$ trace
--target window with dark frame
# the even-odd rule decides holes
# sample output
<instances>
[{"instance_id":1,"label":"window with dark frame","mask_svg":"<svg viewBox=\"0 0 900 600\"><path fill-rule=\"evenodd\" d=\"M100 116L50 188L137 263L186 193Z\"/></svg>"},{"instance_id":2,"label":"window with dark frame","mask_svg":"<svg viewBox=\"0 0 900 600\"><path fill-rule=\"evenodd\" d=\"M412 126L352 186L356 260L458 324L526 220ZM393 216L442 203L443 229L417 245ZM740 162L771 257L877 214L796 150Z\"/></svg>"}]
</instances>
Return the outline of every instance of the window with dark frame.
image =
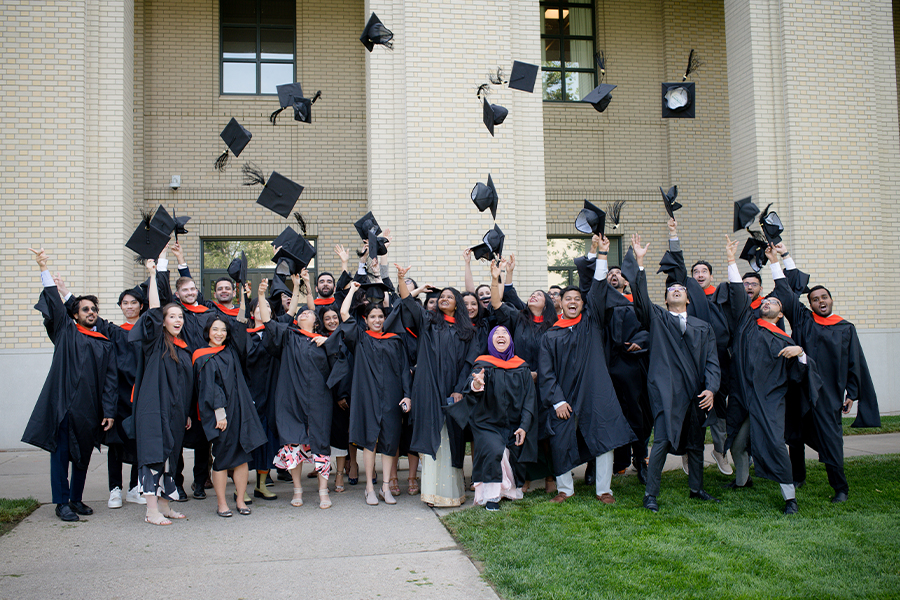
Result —
<instances>
[{"instance_id":1,"label":"window with dark frame","mask_svg":"<svg viewBox=\"0 0 900 600\"><path fill-rule=\"evenodd\" d=\"M593 0L541 0L540 11L542 50L542 84L544 101L579 101L597 85L594 55L595 49L595 12Z\"/></svg>"},{"instance_id":2,"label":"window with dark frame","mask_svg":"<svg viewBox=\"0 0 900 600\"><path fill-rule=\"evenodd\" d=\"M220 78L222 94L254 95L275 94L277 85L295 82L296 33L296 0L220 0Z\"/></svg>"},{"instance_id":3,"label":"window with dark frame","mask_svg":"<svg viewBox=\"0 0 900 600\"><path fill-rule=\"evenodd\" d=\"M548 277L548 286L557 285L563 288L570 285L579 286L579 281L577 270L574 263L574 259L579 256L585 256L591 248L591 236L575 235L577 236L548 236L547 243ZM610 245L607 263L611 266L617 266L621 264L622 256L622 241L620 236L609 236Z\"/></svg>"}]
</instances>

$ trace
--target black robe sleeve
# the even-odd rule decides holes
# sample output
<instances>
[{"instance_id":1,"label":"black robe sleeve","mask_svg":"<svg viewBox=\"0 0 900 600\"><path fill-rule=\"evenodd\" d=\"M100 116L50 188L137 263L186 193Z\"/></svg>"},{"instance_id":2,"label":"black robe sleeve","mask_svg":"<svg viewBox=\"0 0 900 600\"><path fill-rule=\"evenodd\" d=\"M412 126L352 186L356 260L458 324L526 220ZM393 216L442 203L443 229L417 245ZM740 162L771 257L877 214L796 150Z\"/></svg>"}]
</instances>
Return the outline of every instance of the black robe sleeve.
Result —
<instances>
[{"instance_id":1,"label":"black robe sleeve","mask_svg":"<svg viewBox=\"0 0 900 600\"><path fill-rule=\"evenodd\" d=\"M520 298L513 284L508 285L504 285L503 288L502 301L515 307L516 309L521 310L525 308L525 305Z\"/></svg>"}]
</instances>

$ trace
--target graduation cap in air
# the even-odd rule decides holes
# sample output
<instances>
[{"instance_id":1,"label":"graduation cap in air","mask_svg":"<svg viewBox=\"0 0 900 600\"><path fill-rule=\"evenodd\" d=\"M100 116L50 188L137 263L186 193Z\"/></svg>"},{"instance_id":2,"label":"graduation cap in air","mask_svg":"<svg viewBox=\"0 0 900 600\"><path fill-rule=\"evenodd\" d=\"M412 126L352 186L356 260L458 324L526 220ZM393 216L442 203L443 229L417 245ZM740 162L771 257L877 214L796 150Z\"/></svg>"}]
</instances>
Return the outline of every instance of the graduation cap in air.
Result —
<instances>
[{"instance_id":1,"label":"graduation cap in air","mask_svg":"<svg viewBox=\"0 0 900 600\"><path fill-rule=\"evenodd\" d=\"M687 78L704 64L695 50L691 49L687 66L683 75L681 83L662 83L662 118L695 118L695 90L693 82L686 82Z\"/></svg>"},{"instance_id":2,"label":"graduation cap in air","mask_svg":"<svg viewBox=\"0 0 900 600\"><path fill-rule=\"evenodd\" d=\"M175 227L175 222L161 204L154 214L142 213L142 219L135 231L126 243L127 247L138 254L139 259L156 259L165 248Z\"/></svg>"},{"instance_id":3,"label":"graduation cap in air","mask_svg":"<svg viewBox=\"0 0 900 600\"><path fill-rule=\"evenodd\" d=\"M505 235L495 223L494 227L485 234L482 241L483 243L471 248L473 255L476 260L484 259L491 260L502 258L502 253L505 237Z\"/></svg>"},{"instance_id":4,"label":"graduation cap in air","mask_svg":"<svg viewBox=\"0 0 900 600\"><path fill-rule=\"evenodd\" d=\"M605 111L612 99L611 93L617 86L615 85L602 83L585 96L581 101L593 104L594 109L601 113Z\"/></svg>"},{"instance_id":5,"label":"graduation cap in air","mask_svg":"<svg viewBox=\"0 0 900 600\"><path fill-rule=\"evenodd\" d=\"M384 46L388 49L392 49L393 45L391 41L393 37L393 33L387 29L374 12L372 12L363 32L359 38L368 51L372 52L376 44Z\"/></svg>"},{"instance_id":6,"label":"graduation cap in air","mask_svg":"<svg viewBox=\"0 0 900 600\"><path fill-rule=\"evenodd\" d=\"M669 217L674 219L674 212L682 207L682 205L676 201L677 193L677 185L671 187L667 192L663 191L662 187L658 187L663 198L665 207Z\"/></svg>"},{"instance_id":7,"label":"graduation cap in air","mask_svg":"<svg viewBox=\"0 0 900 600\"><path fill-rule=\"evenodd\" d=\"M629 247L623 260L620 267L621 272L626 281L628 281L630 285L634 285L636 282L639 269L634 252L632 247Z\"/></svg>"},{"instance_id":8,"label":"graduation cap in air","mask_svg":"<svg viewBox=\"0 0 900 600\"><path fill-rule=\"evenodd\" d=\"M471 199L481 213L490 208L492 216L496 221L496 214L499 200L498 195L490 174L486 184L479 182L474 186L471 192Z\"/></svg>"},{"instance_id":9,"label":"graduation cap in air","mask_svg":"<svg viewBox=\"0 0 900 600\"><path fill-rule=\"evenodd\" d=\"M387 239L378 235L383 232L371 211L370 211L354 224L354 225L362 240L368 240L369 255L370 259L374 259L379 255L383 255L387 253Z\"/></svg>"},{"instance_id":10,"label":"graduation cap in air","mask_svg":"<svg viewBox=\"0 0 900 600\"><path fill-rule=\"evenodd\" d=\"M294 232L293 237L284 243L276 254L271 258L272 262L276 263L276 275L287 277L300 273L312 260L316 255L316 250L301 234Z\"/></svg>"},{"instance_id":11,"label":"graduation cap in air","mask_svg":"<svg viewBox=\"0 0 900 600\"><path fill-rule=\"evenodd\" d=\"M276 86L276 90L278 94L280 108L272 113L269 118L270 122L275 126L277 117L283 110L292 107L294 111L294 120L307 123L311 123L311 105L317 101L321 96L321 91L317 91L312 99L304 98L301 83L290 83Z\"/></svg>"},{"instance_id":12,"label":"graduation cap in air","mask_svg":"<svg viewBox=\"0 0 900 600\"><path fill-rule=\"evenodd\" d=\"M236 118L232 118L219 135L225 143L227 148L217 159L215 163L215 170L224 171L227 165L229 157L229 149L237 158L250 141L253 134L237 122Z\"/></svg>"},{"instance_id":13,"label":"graduation cap in air","mask_svg":"<svg viewBox=\"0 0 900 600\"><path fill-rule=\"evenodd\" d=\"M174 231L176 242L178 241L178 236L186 234L190 232L186 229L186 223L192 218L189 216L180 216L182 217L174 216L175 212L173 208L173 213L175 226Z\"/></svg>"},{"instance_id":14,"label":"graduation cap in air","mask_svg":"<svg viewBox=\"0 0 900 600\"><path fill-rule=\"evenodd\" d=\"M756 237L751 237L747 239L744 247L741 252L739 258L747 261L754 272L759 272L764 265L768 263L768 258L765 254L768 244L763 240L761 240ZM759 232L755 232L751 231L751 236L755 235L759 236Z\"/></svg>"},{"instance_id":15,"label":"graduation cap in air","mask_svg":"<svg viewBox=\"0 0 900 600\"><path fill-rule=\"evenodd\" d=\"M611 223L613 223L613 229L618 229L621 221L621 212L626 201L622 200L623 201L617 201L613 203L608 203L606 213Z\"/></svg>"},{"instance_id":16,"label":"graduation cap in air","mask_svg":"<svg viewBox=\"0 0 900 600\"><path fill-rule=\"evenodd\" d=\"M493 137L494 135L494 127L503 123L508 114L508 109L499 105L489 103L486 97L483 100L483 120L484 124Z\"/></svg>"},{"instance_id":17,"label":"graduation cap in air","mask_svg":"<svg viewBox=\"0 0 900 600\"><path fill-rule=\"evenodd\" d=\"M606 213L590 202L584 199L583 207L576 218L575 227L580 233L602 235L605 228Z\"/></svg>"},{"instance_id":18,"label":"graduation cap in air","mask_svg":"<svg viewBox=\"0 0 900 600\"><path fill-rule=\"evenodd\" d=\"M242 168L244 179L243 186L264 185L263 189L258 198L257 203L285 218L289 216L292 210L304 188L300 185L274 171L270 176L268 182L264 177L262 171L255 165L251 163L245 163Z\"/></svg>"},{"instance_id":19,"label":"graduation cap in air","mask_svg":"<svg viewBox=\"0 0 900 600\"><path fill-rule=\"evenodd\" d=\"M515 89L533 94L536 77L539 69L538 65L516 61L514 61L509 81L508 88Z\"/></svg>"},{"instance_id":20,"label":"graduation cap in air","mask_svg":"<svg viewBox=\"0 0 900 600\"><path fill-rule=\"evenodd\" d=\"M284 279L280 276L276 274L272 279L272 282L269 288L269 298L273 299L282 294L290 296L292 295L292 290L287 285Z\"/></svg>"},{"instance_id":21,"label":"graduation cap in air","mask_svg":"<svg viewBox=\"0 0 900 600\"><path fill-rule=\"evenodd\" d=\"M248 281L247 276L247 260L245 252L241 251L241 256L233 259L229 265L227 272L230 277L240 285Z\"/></svg>"},{"instance_id":22,"label":"graduation cap in air","mask_svg":"<svg viewBox=\"0 0 900 600\"><path fill-rule=\"evenodd\" d=\"M760 216L759 222L765 237L770 243L777 244L782 241L781 234L785 231L779 216L773 211L768 211L772 204L770 203L765 209Z\"/></svg>"},{"instance_id":23,"label":"graduation cap in air","mask_svg":"<svg viewBox=\"0 0 900 600\"><path fill-rule=\"evenodd\" d=\"M378 282L363 283L360 287L368 298L376 303L384 301L385 295L391 290L388 286L382 282L378 281Z\"/></svg>"},{"instance_id":24,"label":"graduation cap in air","mask_svg":"<svg viewBox=\"0 0 900 600\"><path fill-rule=\"evenodd\" d=\"M742 229L747 229L754 221L757 214L759 214L759 208L751 201L753 196L748 197L734 202L734 210L733 231L736 232Z\"/></svg>"}]
</instances>

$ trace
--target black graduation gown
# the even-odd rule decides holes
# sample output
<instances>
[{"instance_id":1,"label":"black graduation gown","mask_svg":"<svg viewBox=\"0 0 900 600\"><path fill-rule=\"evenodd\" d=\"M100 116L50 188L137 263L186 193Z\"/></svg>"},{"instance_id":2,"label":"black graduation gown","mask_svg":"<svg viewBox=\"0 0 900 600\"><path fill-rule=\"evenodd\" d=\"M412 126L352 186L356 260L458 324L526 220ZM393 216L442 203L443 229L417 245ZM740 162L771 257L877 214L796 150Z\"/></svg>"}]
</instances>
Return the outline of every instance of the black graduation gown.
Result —
<instances>
[{"instance_id":1,"label":"black graduation gown","mask_svg":"<svg viewBox=\"0 0 900 600\"><path fill-rule=\"evenodd\" d=\"M401 433L402 409L399 404L402 399L411 396L412 379L404 345L400 335L389 333L376 337L359 329L354 318L351 317L341 325L339 330L354 357L351 394L353 401L350 406L349 439L351 443L369 450L392 456L399 448Z\"/></svg>"},{"instance_id":2,"label":"black graduation gown","mask_svg":"<svg viewBox=\"0 0 900 600\"><path fill-rule=\"evenodd\" d=\"M299 330L271 319L265 326L264 344L268 352L280 359L280 365L274 400L278 436L282 445L308 444L314 454L330 455L330 433L332 413L332 399L331 392L326 383L330 371L326 347L317 347L312 338Z\"/></svg>"},{"instance_id":3,"label":"black graduation gown","mask_svg":"<svg viewBox=\"0 0 900 600\"><path fill-rule=\"evenodd\" d=\"M577 322L571 325L565 320L560 320L542 336L538 368L538 379L541 397L549 416L548 430L553 434L550 440L554 466L554 475L561 475L597 456L633 442L636 438L623 414L607 368L603 337L603 330L607 325L614 306L627 304L627 300L619 294L605 280L592 286L587 294L585 307ZM553 406L564 401L570 405L572 412L568 420L559 419Z\"/></svg>"},{"instance_id":4,"label":"black graduation gown","mask_svg":"<svg viewBox=\"0 0 900 600\"><path fill-rule=\"evenodd\" d=\"M730 447L738 428L749 417L750 446L757 475L786 485L793 482L791 463L785 444L787 403L803 404L792 408L792 412L807 413L817 400L818 389L821 385L813 359L807 356L807 364L803 364L796 358L786 359L777 355L786 347L796 344L783 330L774 325L770 328L758 323L742 283L727 284L734 321L737 325L735 329L733 366L735 392L728 406L728 437L725 448ZM806 394L791 394L788 390L792 383L797 384L805 383Z\"/></svg>"},{"instance_id":5,"label":"black graduation gown","mask_svg":"<svg viewBox=\"0 0 900 600\"><path fill-rule=\"evenodd\" d=\"M214 459L213 469L217 471L232 469L250 461L253 450L265 444L267 438L254 405L251 393L244 376L242 364L246 356L247 340L246 325L234 320L227 344L220 350L209 348L197 350L193 355L195 380L198 392L200 419L206 437L211 442ZM224 431L216 430L215 410L224 407L227 423Z\"/></svg>"},{"instance_id":6,"label":"black graduation gown","mask_svg":"<svg viewBox=\"0 0 900 600\"><path fill-rule=\"evenodd\" d=\"M196 412L189 413L194 389L191 355L185 347L175 345L177 361L173 360L165 342L162 309L158 308L146 311L131 330L129 339L140 341L143 360L136 376L134 394L133 415L136 438L138 467L168 463L170 472L175 470L181 453L188 415L192 417L192 428L201 429Z\"/></svg>"},{"instance_id":7,"label":"black graduation gown","mask_svg":"<svg viewBox=\"0 0 900 600\"><path fill-rule=\"evenodd\" d=\"M881 423L876 394L855 326L851 323L838 317L830 319L824 324L819 323L812 312L800 302L798 293L792 290L787 279L781 278L775 281L774 295L782 302L783 311L791 325L791 336L816 363L822 382L821 392L813 410L805 421L802 434L798 433L791 443L805 443L818 451L820 461L838 468L843 465L843 438L841 422L841 409L845 395L857 401L857 416L851 427L878 427Z\"/></svg>"},{"instance_id":8,"label":"black graduation gown","mask_svg":"<svg viewBox=\"0 0 900 600\"><path fill-rule=\"evenodd\" d=\"M270 430L276 433L275 424L275 403L269 399L274 397L280 361L266 351L263 341L265 334L264 327L260 326L255 328L247 330L248 340L246 363L247 383L258 415L261 419L265 417Z\"/></svg>"},{"instance_id":9,"label":"black graduation gown","mask_svg":"<svg viewBox=\"0 0 900 600\"><path fill-rule=\"evenodd\" d=\"M68 435L69 459L79 470L87 469L93 447L99 448L103 435L101 422L105 418L116 418L117 371L113 344L102 334L79 327L67 313L56 286L44 288L34 308L41 312L48 336L54 347L51 367L24 432L21 441L54 453L57 448L57 435L60 424L68 414Z\"/></svg>"},{"instance_id":10,"label":"black graduation gown","mask_svg":"<svg viewBox=\"0 0 900 600\"><path fill-rule=\"evenodd\" d=\"M331 392L333 402L330 438L331 446L344 450L349 449L349 442L350 415L352 408L352 385L355 356L340 337L340 327L330 335L336 339L328 345L328 357L331 368L327 384ZM340 400L346 400L347 408L341 408L339 404Z\"/></svg>"},{"instance_id":11,"label":"black graduation gown","mask_svg":"<svg viewBox=\"0 0 900 600\"><path fill-rule=\"evenodd\" d=\"M477 373L484 369L485 387L481 392L472 392L471 387L472 376L467 381L467 390L462 401L446 407L447 416L452 419L461 427L470 426L474 437L472 481L491 483L502 481L501 462L504 449L508 448L510 452L510 461L514 469L517 488L524 483L524 463L536 460L537 454L536 424L535 419L537 407L536 395L529 364L515 360L503 361L488 355L478 357L473 366L473 373ZM523 446L516 446L514 432L520 428L527 432Z\"/></svg>"},{"instance_id":12,"label":"black graduation gown","mask_svg":"<svg viewBox=\"0 0 900 600\"><path fill-rule=\"evenodd\" d=\"M650 331L650 353L648 375L648 393L655 424L659 418L664 418L665 428L655 427L654 440L668 440L675 454L683 454L688 450L702 450L704 441L704 423L708 414L699 408L699 394L705 390L716 392L721 382L714 331L708 323L688 315L686 332L682 335L680 317L673 315L666 309L651 303L647 289L646 272L640 269L632 285L635 312L643 327Z\"/></svg>"},{"instance_id":13,"label":"black graduation gown","mask_svg":"<svg viewBox=\"0 0 900 600\"><path fill-rule=\"evenodd\" d=\"M465 393L465 383L477 354L475 335L470 341L461 339L455 324L444 321L442 314L428 312L411 297L406 297L399 305L411 332L418 337L418 352L415 376L412 385L412 416L413 432L410 447L411 451L427 454L434 458L441 442L441 429L444 424L445 415L442 408L452 393ZM448 427L451 450L451 460L453 468L462 468L464 458L465 446L462 434L455 425Z\"/></svg>"}]
</instances>

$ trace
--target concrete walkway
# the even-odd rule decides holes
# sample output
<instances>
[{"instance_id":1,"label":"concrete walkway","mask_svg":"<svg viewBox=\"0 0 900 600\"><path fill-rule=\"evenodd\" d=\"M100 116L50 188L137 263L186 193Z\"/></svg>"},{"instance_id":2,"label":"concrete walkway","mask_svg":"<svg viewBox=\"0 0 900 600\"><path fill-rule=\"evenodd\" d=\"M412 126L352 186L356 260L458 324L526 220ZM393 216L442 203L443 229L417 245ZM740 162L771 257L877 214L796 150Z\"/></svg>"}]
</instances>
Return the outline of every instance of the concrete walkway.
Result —
<instances>
[{"instance_id":1,"label":"concrete walkway","mask_svg":"<svg viewBox=\"0 0 900 600\"><path fill-rule=\"evenodd\" d=\"M76 523L64 523L55 517L53 504L45 504L8 534L0 537L0 599L59 598L268 598L386 598L497 599L495 592L481 579L477 570L437 518L448 511L429 509L416 497L406 495L406 461L401 461L401 495L397 505L365 506L362 485L349 486L344 494L331 493L333 508L319 510L314 482L304 478L304 507L290 507L291 484L276 481L277 501L252 503L252 516L217 517L213 492L204 501L192 500L175 506L189 517L168 527L154 527L143 523L144 506L125 503L121 509L108 510L106 453L93 456L84 499L96 512ZM49 456L45 451L0 451L0 496L11 498L32 496L49 503ZM845 455L900 453L900 434L845 437ZM671 456L666 468L680 468L680 458Z\"/></svg>"}]
</instances>

